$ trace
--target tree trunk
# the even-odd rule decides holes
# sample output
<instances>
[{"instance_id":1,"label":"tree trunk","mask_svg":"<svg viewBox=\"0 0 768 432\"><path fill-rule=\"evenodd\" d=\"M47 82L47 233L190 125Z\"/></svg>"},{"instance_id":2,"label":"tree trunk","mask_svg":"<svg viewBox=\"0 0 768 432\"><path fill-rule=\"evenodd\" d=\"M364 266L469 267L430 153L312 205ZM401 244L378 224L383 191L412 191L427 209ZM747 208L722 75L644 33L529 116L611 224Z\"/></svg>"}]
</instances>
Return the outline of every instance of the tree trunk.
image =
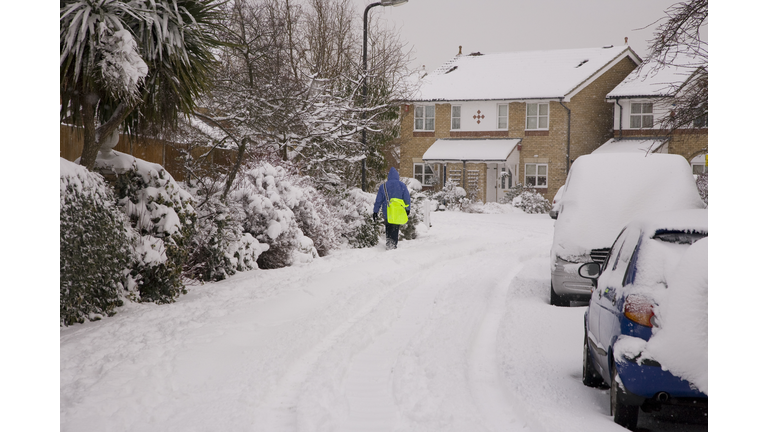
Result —
<instances>
[{"instance_id":1,"label":"tree trunk","mask_svg":"<svg viewBox=\"0 0 768 432\"><path fill-rule=\"evenodd\" d=\"M98 152L105 139L109 139L112 134L127 117L133 109L131 106L121 103L108 121L96 128L95 123L95 103L92 101L97 100L94 94L83 96L82 105L82 112L84 127L84 143L83 150L81 155L80 164L89 170L93 171Z\"/></svg>"},{"instance_id":2,"label":"tree trunk","mask_svg":"<svg viewBox=\"0 0 768 432\"><path fill-rule=\"evenodd\" d=\"M84 138L83 147L80 160L80 164L90 171L93 170L99 147L96 141L95 114L95 105L93 95L87 94L81 97L81 111L84 129L83 134Z\"/></svg>"},{"instance_id":3,"label":"tree trunk","mask_svg":"<svg viewBox=\"0 0 768 432\"><path fill-rule=\"evenodd\" d=\"M244 138L241 142L238 147L238 152L236 161L229 173L222 196L222 202L224 202L230 190L239 169L242 164L244 157L245 150L248 142L248 138Z\"/></svg>"}]
</instances>

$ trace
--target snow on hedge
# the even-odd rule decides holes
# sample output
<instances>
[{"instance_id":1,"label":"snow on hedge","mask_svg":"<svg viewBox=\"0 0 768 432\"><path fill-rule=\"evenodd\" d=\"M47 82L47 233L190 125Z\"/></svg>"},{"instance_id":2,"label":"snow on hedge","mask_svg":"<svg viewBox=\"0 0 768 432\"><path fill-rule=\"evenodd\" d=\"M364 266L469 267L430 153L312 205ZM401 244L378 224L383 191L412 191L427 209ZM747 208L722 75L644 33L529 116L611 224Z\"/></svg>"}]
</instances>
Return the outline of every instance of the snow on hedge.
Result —
<instances>
[{"instance_id":1,"label":"snow on hedge","mask_svg":"<svg viewBox=\"0 0 768 432\"><path fill-rule=\"evenodd\" d=\"M115 204L115 199L111 189L100 175L93 173L78 165L60 158L60 325L69 325L89 319L94 320L113 315L116 308L122 305L125 298L130 295L133 286L128 273L134 259L132 245L134 238L126 217Z\"/></svg>"}]
</instances>

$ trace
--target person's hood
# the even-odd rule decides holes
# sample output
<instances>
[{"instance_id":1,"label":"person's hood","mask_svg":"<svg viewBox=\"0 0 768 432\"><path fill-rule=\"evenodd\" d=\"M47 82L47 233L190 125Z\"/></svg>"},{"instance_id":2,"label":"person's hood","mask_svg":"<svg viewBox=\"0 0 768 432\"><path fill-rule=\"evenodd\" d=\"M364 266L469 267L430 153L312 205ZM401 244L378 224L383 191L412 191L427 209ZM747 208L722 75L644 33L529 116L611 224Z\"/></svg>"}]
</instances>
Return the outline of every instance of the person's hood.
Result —
<instances>
[{"instance_id":1,"label":"person's hood","mask_svg":"<svg viewBox=\"0 0 768 432\"><path fill-rule=\"evenodd\" d=\"M399 181L400 179L398 171L393 167L391 167L388 176L388 180L395 180Z\"/></svg>"}]
</instances>

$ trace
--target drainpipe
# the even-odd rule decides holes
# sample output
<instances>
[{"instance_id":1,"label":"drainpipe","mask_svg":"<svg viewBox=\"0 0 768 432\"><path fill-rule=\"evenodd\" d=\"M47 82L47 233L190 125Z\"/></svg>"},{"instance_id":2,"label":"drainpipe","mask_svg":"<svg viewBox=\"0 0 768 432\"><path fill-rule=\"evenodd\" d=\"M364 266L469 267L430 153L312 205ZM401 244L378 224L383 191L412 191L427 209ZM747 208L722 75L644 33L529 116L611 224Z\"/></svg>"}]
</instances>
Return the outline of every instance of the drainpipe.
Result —
<instances>
[{"instance_id":1,"label":"drainpipe","mask_svg":"<svg viewBox=\"0 0 768 432\"><path fill-rule=\"evenodd\" d=\"M623 133L623 108L624 107L619 104L619 98L615 99L615 103L619 108L620 113L619 122L619 139L622 139Z\"/></svg>"},{"instance_id":2,"label":"drainpipe","mask_svg":"<svg viewBox=\"0 0 768 432\"><path fill-rule=\"evenodd\" d=\"M566 176L569 172L570 168L570 154L571 132L571 110L563 104L563 98L560 98L559 102L562 107L567 110L568 116L567 136L566 157Z\"/></svg>"}]
</instances>

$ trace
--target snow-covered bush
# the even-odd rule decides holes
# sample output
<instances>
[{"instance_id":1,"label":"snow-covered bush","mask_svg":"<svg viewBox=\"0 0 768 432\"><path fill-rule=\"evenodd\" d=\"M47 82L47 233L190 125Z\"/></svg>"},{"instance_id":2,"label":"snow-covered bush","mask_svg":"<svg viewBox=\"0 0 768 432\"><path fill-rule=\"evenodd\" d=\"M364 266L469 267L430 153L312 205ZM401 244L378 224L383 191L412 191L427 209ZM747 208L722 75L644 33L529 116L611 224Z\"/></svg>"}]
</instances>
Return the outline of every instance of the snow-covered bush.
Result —
<instances>
[{"instance_id":1,"label":"snow-covered bush","mask_svg":"<svg viewBox=\"0 0 768 432\"><path fill-rule=\"evenodd\" d=\"M294 214L298 227L306 237L311 239L319 257L326 256L330 250L336 249L340 246L343 227L343 222L335 217L324 196L316 190L307 177L292 176L288 179L293 186L286 189L286 200L287 204Z\"/></svg>"},{"instance_id":2,"label":"snow-covered bush","mask_svg":"<svg viewBox=\"0 0 768 432\"><path fill-rule=\"evenodd\" d=\"M184 267L184 275L189 278L210 281L222 280L238 271L245 271L257 268L257 259L262 252L268 249L269 245L260 243L249 233L243 231L243 222L244 217L240 207L228 205L221 200L223 184L212 180L200 180L186 186L188 191L196 198L197 226L189 245L189 257Z\"/></svg>"},{"instance_id":3,"label":"snow-covered bush","mask_svg":"<svg viewBox=\"0 0 768 432\"><path fill-rule=\"evenodd\" d=\"M551 210L552 206L550 202L540 194L532 187L520 183L511 188L499 202L503 204L510 203L514 206L521 209L527 213L532 214L538 214L547 213Z\"/></svg>"},{"instance_id":4,"label":"snow-covered bush","mask_svg":"<svg viewBox=\"0 0 768 432\"><path fill-rule=\"evenodd\" d=\"M329 203L335 218L342 222L341 237L351 248L361 248L372 247L378 245L380 230L378 224L374 223L372 216L375 199L375 194L363 192L360 188L339 192L329 198Z\"/></svg>"},{"instance_id":5,"label":"snow-covered bush","mask_svg":"<svg viewBox=\"0 0 768 432\"><path fill-rule=\"evenodd\" d=\"M524 191L511 202L516 207L521 209L527 213L532 214L541 214L548 213L551 209L551 204L547 199L537 192Z\"/></svg>"},{"instance_id":6,"label":"snow-covered bush","mask_svg":"<svg viewBox=\"0 0 768 432\"><path fill-rule=\"evenodd\" d=\"M312 240L304 235L298 225L290 204L298 205L301 190L292 185L284 168L263 162L246 172L238 186L230 192L232 202L240 208L244 216L243 229L254 236L259 242L269 244L269 249L261 253L258 258L259 268L270 269L288 266L296 262L310 261L318 255Z\"/></svg>"},{"instance_id":7,"label":"snow-covered bush","mask_svg":"<svg viewBox=\"0 0 768 432\"><path fill-rule=\"evenodd\" d=\"M696 176L696 184L699 194L704 202L708 207L708 173L704 173Z\"/></svg>"},{"instance_id":8,"label":"snow-covered bush","mask_svg":"<svg viewBox=\"0 0 768 432\"><path fill-rule=\"evenodd\" d=\"M468 203L466 191L448 178L442 190L433 194L432 198L445 206L447 210L460 210L463 204Z\"/></svg>"},{"instance_id":9,"label":"snow-covered bush","mask_svg":"<svg viewBox=\"0 0 768 432\"><path fill-rule=\"evenodd\" d=\"M64 326L84 322L86 318L96 320L104 316L114 315L116 307L122 306L128 283L126 276L132 264L131 235L126 216L115 205L115 200L112 190L100 175L93 173L74 163L61 159L60 178L60 324Z\"/></svg>"},{"instance_id":10,"label":"snow-covered bush","mask_svg":"<svg viewBox=\"0 0 768 432\"><path fill-rule=\"evenodd\" d=\"M427 204L427 198L425 194L421 193L422 185L418 180L406 177L401 177L401 181L405 183L408 189L411 198L410 203L408 221L405 225L401 226L399 233L399 240L411 240L417 238L418 234L417 226L423 222L422 207Z\"/></svg>"},{"instance_id":11,"label":"snow-covered bush","mask_svg":"<svg viewBox=\"0 0 768 432\"><path fill-rule=\"evenodd\" d=\"M96 168L103 171L111 171L117 176L115 191L118 204L129 219L132 226L140 236L135 251L138 258L131 272L136 281L141 301L150 301L160 303L172 302L185 291L182 281L182 269L188 257L188 247L195 228L196 214L194 209L192 196L180 187L170 175L159 165L147 162L119 152L112 151L107 154L100 152L96 162Z\"/></svg>"}]
</instances>

